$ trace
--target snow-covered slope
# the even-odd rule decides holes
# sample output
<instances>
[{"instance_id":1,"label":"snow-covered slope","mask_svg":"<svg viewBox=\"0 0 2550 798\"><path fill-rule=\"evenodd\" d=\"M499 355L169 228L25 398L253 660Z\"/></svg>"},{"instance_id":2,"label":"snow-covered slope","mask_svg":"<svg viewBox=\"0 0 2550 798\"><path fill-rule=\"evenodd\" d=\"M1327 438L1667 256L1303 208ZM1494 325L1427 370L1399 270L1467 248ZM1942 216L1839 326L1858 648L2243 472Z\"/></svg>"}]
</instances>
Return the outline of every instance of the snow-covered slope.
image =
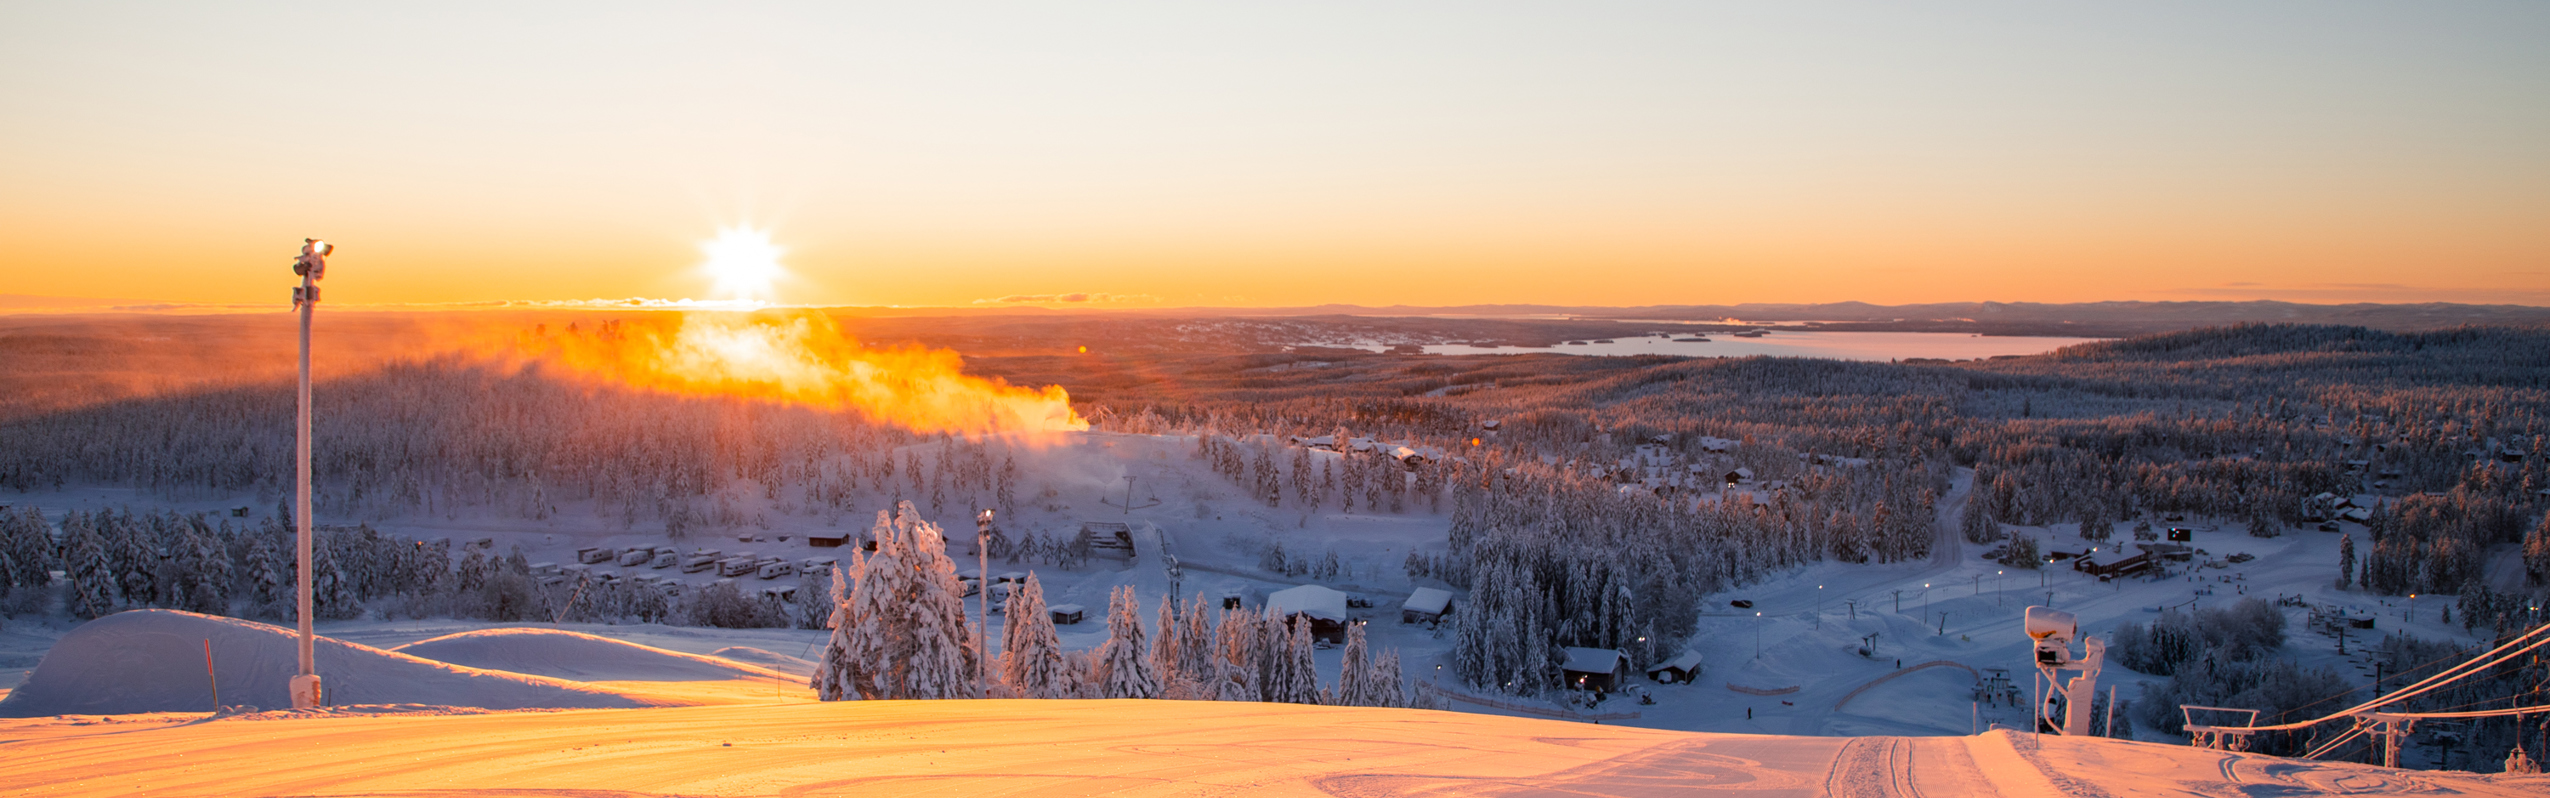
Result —
<instances>
[{"instance_id":1,"label":"snow-covered slope","mask_svg":"<svg viewBox=\"0 0 2550 798\"><path fill-rule=\"evenodd\" d=\"M276 708L290 705L286 682L295 670L296 642L294 631L269 624L169 610L136 610L101 618L77 627L54 644L25 682L0 701L0 717L211 710L215 676L222 704ZM320 636L314 652L330 704L420 704L491 708L618 708L666 705L667 701L552 678L458 666ZM208 675L205 648L209 641L213 669Z\"/></svg>"},{"instance_id":2,"label":"snow-covered slope","mask_svg":"<svg viewBox=\"0 0 2550 798\"><path fill-rule=\"evenodd\" d=\"M559 629L513 627L478 630L445 635L393 648L393 652L461 666L584 681L688 681L791 678L791 674L728 659L686 653Z\"/></svg>"},{"instance_id":3,"label":"snow-covered slope","mask_svg":"<svg viewBox=\"0 0 2550 798\"><path fill-rule=\"evenodd\" d=\"M1637 796L1724 792L1758 796L2044 796L2393 794L2515 796L2544 794L2550 779L2404 771L2116 741L2047 739L2005 732L1963 737L1814 738L1677 732L1446 712L1223 702L982 700L843 702L452 716L369 716L268 720L247 717L194 722L199 715L0 721L0 784L26 795L471 794L483 793L657 795L1333 795L1380 796L1516 795Z\"/></svg>"}]
</instances>

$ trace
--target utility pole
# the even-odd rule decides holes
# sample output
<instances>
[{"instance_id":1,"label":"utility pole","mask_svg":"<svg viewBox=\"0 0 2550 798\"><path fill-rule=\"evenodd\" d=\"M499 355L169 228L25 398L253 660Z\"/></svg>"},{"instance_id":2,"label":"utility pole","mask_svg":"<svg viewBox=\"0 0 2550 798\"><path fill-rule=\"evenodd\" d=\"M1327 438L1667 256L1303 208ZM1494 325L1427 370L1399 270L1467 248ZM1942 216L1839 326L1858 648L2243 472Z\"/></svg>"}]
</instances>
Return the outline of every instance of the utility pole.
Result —
<instances>
[{"instance_id":1,"label":"utility pole","mask_svg":"<svg viewBox=\"0 0 2550 798\"><path fill-rule=\"evenodd\" d=\"M1891 591L1894 598L1894 612L1900 614L1901 607L1900 600L1901 589Z\"/></svg>"},{"instance_id":2,"label":"utility pole","mask_svg":"<svg viewBox=\"0 0 2550 798\"><path fill-rule=\"evenodd\" d=\"M1123 515L1129 516L1130 511L1133 499L1133 488L1135 479L1135 475L1126 475L1124 478L1127 483L1127 497L1123 506Z\"/></svg>"},{"instance_id":3,"label":"utility pole","mask_svg":"<svg viewBox=\"0 0 2550 798\"><path fill-rule=\"evenodd\" d=\"M297 481L295 506L297 574L298 673L289 682L289 693L295 709L313 709L321 703L321 680L314 668L313 604L312 467L311 440L311 334L313 311L319 299L318 281L324 277L325 257L332 253L333 245L314 239L307 239L292 269L303 279L292 295L299 318L299 373L297 396L295 457Z\"/></svg>"},{"instance_id":4,"label":"utility pole","mask_svg":"<svg viewBox=\"0 0 2550 798\"><path fill-rule=\"evenodd\" d=\"M988 655L988 600L991 584L991 576L988 571L988 538L995 511L987 508L978 513L978 639L978 679L988 683L991 664Z\"/></svg>"}]
</instances>

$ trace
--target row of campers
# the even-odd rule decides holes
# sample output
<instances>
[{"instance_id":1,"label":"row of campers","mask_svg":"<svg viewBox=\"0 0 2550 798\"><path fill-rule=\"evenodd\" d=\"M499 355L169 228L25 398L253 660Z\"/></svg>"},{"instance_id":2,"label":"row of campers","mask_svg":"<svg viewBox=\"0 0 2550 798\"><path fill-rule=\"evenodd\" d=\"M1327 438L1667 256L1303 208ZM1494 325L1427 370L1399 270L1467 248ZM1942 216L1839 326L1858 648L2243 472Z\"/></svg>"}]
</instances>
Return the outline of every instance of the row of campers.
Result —
<instances>
[{"instance_id":1,"label":"row of campers","mask_svg":"<svg viewBox=\"0 0 2550 798\"><path fill-rule=\"evenodd\" d=\"M587 547L576 550L579 564L614 564L624 567L644 566L654 569L680 568L683 573L696 573L714 570L721 577L757 576L762 579L774 579L802 573L812 576L827 575L837 560L831 557L811 557L793 561L780 557L759 557L751 552L739 552L730 556L717 550L700 549L685 553L672 546L641 546L627 548Z\"/></svg>"}]
</instances>

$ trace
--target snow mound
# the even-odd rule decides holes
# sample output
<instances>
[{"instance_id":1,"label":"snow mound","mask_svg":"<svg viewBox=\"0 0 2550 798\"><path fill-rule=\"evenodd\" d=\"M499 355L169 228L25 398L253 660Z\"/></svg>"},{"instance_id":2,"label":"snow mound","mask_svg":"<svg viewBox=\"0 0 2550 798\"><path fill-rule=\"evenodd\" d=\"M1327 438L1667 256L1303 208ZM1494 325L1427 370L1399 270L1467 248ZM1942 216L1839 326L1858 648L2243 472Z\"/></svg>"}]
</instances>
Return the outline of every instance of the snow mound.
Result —
<instances>
[{"instance_id":1,"label":"snow mound","mask_svg":"<svg viewBox=\"0 0 2550 798\"><path fill-rule=\"evenodd\" d=\"M810 677L816 669L816 663L806 659L746 646L731 646L712 651L711 656L752 664L802 677Z\"/></svg>"},{"instance_id":2,"label":"snow mound","mask_svg":"<svg viewBox=\"0 0 2550 798\"><path fill-rule=\"evenodd\" d=\"M289 707L288 680L297 669L297 633L271 624L153 608L123 612L83 624L59 639L19 687L0 701L0 718L213 710L212 689L206 669L205 644L209 641L222 704ZM457 666L321 636L315 640L315 660L329 705L419 704L492 709L644 707L672 703L556 679Z\"/></svg>"},{"instance_id":3,"label":"snow mound","mask_svg":"<svg viewBox=\"0 0 2550 798\"><path fill-rule=\"evenodd\" d=\"M743 679L794 679L790 674L729 659L678 652L579 632L544 628L496 628L449 634L396 647L391 651L455 665L584 681L709 681Z\"/></svg>"}]
</instances>

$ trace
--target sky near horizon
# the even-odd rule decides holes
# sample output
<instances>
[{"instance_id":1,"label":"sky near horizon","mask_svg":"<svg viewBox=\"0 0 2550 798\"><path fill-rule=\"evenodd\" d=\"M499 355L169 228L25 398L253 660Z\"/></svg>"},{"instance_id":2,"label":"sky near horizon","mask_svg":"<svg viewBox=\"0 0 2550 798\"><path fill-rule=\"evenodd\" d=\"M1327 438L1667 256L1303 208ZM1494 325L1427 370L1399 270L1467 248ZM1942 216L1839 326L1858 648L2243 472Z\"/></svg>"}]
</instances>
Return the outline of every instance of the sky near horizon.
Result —
<instances>
[{"instance_id":1,"label":"sky near horizon","mask_svg":"<svg viewBox=\"0 0 2550 798\"><path fill-rule=\"evenodd\" d=\"M361 304L711 296L701 245L734 226L767 230L787 270L770 299L801 304L959 305L1083 293L1102 306L1522 303L1616 305L1739 303L2271 299L2312 302L2450 301L2550 305L2550 3L2531 2L1329 3L118 3L21 0L0 6L0 293L220 302L283 302L301 236L336 240L327 299Z\"/></svg>"}]
</instances>

